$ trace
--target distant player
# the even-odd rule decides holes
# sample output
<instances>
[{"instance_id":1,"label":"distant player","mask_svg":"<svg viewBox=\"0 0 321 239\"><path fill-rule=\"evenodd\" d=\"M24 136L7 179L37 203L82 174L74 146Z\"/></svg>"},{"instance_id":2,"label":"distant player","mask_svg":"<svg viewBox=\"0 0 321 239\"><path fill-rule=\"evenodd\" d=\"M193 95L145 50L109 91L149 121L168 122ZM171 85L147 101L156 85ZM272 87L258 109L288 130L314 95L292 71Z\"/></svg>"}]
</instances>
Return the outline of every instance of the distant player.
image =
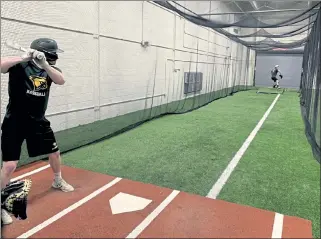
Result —
<instances>
[{"instance_id":1,"label":"distant player","mask_svg":"<svg viewBox=\"0 0 321 239\"><path fill-rule=\"evenodd\" d=\"M277 77L278 73L279 75L279 76L282 80L283 76L284 75L282 75L280 70L279 69L279 65L275 65L274 69L271 70L271 77L272 81L274 81L273 89L274 88L279 88L279 79Z\"/></svg>"}]
</instances>

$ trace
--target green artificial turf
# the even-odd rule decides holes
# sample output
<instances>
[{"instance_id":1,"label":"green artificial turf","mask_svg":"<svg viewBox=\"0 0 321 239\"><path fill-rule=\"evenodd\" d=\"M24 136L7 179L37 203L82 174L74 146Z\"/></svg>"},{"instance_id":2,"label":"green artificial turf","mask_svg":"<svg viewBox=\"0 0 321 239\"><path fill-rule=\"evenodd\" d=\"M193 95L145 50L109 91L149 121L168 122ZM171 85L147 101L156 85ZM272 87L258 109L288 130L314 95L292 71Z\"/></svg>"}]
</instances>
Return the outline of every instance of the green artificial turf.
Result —
<instances>
[{"instance_id":1,"label":"green artificial turf","mask_svg":"<svg viewBox=\"0 0 321 239\"><path fill-rule=\"evenodd\" d=\"M205 196L249 134L257 124L276 96L272 94L257 94L255 90L237 93L233 96L217 100L206 106L194 111L183 114L166 116L146 123L134 129L107 140L78 149L63 155L64 164L71 166L148 183L198 194ZM221 199L309 219L313 222L313 232L315 237L319 237L320 207L320 167L312 155L311 150L304 133L304 127L300 111L298 94L294 92L285 92L280 98L268 118L243 157L219 196Z\"/></svg>"},{"instance_id":2,"label":"green artificial turf","mask_svg":"<svg viewBox=\"0 0 321 239\"><path fill-rule=\"evenodd\" d=\"M225 200L270 210L289 215L301 217L311 220L313 224L313 232L315 238L320 238L320 166L312 155L311 148L307 141L304 132L304 125L300 113L298 94L291 92L285 92L280 98L266 121L236 168L232 174L230 179L221 192L218 198Z\"/></svg>"},{"instance_id":3,"label":"green artificial turf","mask_svg":"<svg viewBox=\"0 0 321 239\"><path fill-rule=\"evenodd\" d=\"M122 177L185 191L202 195L206 195L223 170L270 105L275 96L265 95L258 97L255 91L238 92L233 96L217 100L210 104L197 110L184 114L167 116L151 121L125 133L104 141L81 148L63 155L64 163L70 166L82 168L111 175Z\"/></svg>"}]
</instances>

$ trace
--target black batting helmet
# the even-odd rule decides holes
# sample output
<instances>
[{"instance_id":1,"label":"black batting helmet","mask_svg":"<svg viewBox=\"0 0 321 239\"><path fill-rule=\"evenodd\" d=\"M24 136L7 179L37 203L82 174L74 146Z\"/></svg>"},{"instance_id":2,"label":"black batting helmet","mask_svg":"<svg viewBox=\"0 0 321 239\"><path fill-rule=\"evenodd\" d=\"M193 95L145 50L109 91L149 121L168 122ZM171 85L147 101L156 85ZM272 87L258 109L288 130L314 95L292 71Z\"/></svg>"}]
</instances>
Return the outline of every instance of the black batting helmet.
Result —
<instances>
[{"instance_id":1,"label":"black batting helmet","mask_svg":"<svg viewBox=\"0 0 321 239\"><path fill-rule=\"evenodd\" d=\"M31 43L30 48L44 53L46 57L46 59L50 61L54 61L58 59L58 54L56 53L60 53L64 51L60 49L59 49L56 41L52 39L48 38L40 38L35 40Z\"/></svg>"}]
</instances>

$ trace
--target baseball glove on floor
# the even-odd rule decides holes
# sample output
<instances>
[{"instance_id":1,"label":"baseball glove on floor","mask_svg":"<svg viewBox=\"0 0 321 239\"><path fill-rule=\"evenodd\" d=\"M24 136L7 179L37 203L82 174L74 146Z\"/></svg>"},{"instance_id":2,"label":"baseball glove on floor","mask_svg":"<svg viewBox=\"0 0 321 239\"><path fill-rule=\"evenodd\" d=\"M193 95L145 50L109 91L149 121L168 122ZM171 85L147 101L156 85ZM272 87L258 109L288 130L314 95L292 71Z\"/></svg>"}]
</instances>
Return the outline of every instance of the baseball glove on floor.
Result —
<instances>
[{"instance_id":1,"label":"baseball glove on floor","mask_svg":"<svg viewBox=\"0 0 321 239\"><path fill-rule=\"evenodd\" d=\"M23 220L27 219L27 198L31 188L32 182L30 179L26 179L17 181L13 182L10 182L1 192L1 208L6 210L9 213L15 216L18 220Z\"/></svg>"}]
</instances>

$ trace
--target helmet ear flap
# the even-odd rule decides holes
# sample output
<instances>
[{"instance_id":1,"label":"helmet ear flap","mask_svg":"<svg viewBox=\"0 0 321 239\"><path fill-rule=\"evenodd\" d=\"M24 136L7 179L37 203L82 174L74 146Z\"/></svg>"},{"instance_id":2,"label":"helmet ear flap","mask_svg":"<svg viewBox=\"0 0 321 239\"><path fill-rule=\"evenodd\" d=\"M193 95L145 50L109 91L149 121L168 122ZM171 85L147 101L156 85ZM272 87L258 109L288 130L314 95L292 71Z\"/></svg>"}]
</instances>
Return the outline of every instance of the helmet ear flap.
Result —
<instances>
[{"instance_id":1,"label":"helmet ear flap","mask_svg":"<svg viewBox=\"0 0 321 239\"><path fill-rule=\"evenodd\" d=\"M45 56L48 62L49 61L56 61L58 58L58 54L54 53L50 53L44 52Z\"/></svg>"}]
</instances>

